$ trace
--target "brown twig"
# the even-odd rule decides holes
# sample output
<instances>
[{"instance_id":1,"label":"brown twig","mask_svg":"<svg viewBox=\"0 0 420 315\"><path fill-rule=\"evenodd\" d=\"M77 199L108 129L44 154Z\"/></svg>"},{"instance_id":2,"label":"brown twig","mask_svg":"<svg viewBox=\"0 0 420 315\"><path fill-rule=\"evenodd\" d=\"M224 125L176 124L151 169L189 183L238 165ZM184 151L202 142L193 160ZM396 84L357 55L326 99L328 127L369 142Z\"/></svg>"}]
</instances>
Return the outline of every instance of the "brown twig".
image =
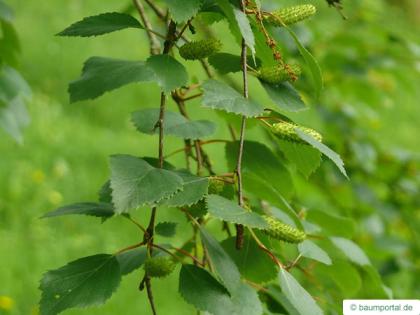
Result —
<instances>
[{"instance_id":1,"label":"brown twig","mask_svg":"<svg viewBox=\"0 0 420 315\"><path fill-rule=\"evenodd\" d=\"M161 92L160 107L159 118L156 124L156 127L159 128L159 147L158 151L159 157L159 168L163 168L164 162L164 156L163 152L164 146L164 126L166 106L167 97L165 92ZM153 207L151 217L143 241L147 243L148 253L149 257L151 257L153 252L153 242L154 232L156 217L157 207ZM175 21L170 21L168 28L166 39L164 45L163 54L168 54L172 48L175 43L176 25ZM146 286L148 298L152 309L153 314L156 315L156 310L152 293L151 278L146 274L141 282L139 287L140 289L144 288L144 284Z\"/></svg>"},{"instance_id":2,"label":"brown twig","mask_svg":"<svg viewBox=\"0 0 420 315\"><path fill-rule=\"evenodd\" d=\"M207 145L207 144L220 143L226 143L230 142L228 140L218 139L213 139L215 140L204 141L200 141L200 146ZM187 147L183 147L185 148L181 148L174 151L165 156L165 160L166 159L172 156L185 151L187 150Z\"/></svg>"},{"instance_id":3,"label":"brown twig","mask_svg":"<svg viewBox=\"0 0 420 315\"><path fill-rule=\"evenodd\" d=\"M248 228L249 231L252 237L253 237L260 249L267 253L267 254L273 261L273 262L281 268L284 268L283 264L282 264L276 256L262 243L251 228Z\"/></svg>"},{"instance_id":4,"label":"brown twig","mask_svg":"<svg viewBox=\"0 0 420 315\"><path fill-rule=\"evenodd\" d=\"M125 252L131 250L138 248L146 244L143 240L142 242L129 246L118 251L113 255L117 255Z\"/></svg>"}]
</instances>

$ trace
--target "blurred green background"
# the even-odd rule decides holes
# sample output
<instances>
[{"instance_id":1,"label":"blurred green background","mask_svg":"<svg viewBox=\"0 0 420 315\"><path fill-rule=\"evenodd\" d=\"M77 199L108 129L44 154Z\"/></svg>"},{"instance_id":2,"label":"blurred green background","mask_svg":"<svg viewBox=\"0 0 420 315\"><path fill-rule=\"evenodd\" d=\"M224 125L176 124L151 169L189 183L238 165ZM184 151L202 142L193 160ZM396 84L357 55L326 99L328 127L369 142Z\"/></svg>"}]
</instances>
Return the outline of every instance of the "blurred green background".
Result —
<instances>
[{"instance_id":1,"label":"blurred green background","mask_svg":"<svg viewBox=\"0 0 420 315\"><path fill-rule=\"evenodd\" d=\"M79 76L83 62L92 55L129 59L146 59L149 51L145 34L136 30L129 30L94 39L78 39L58 38L55 34L82 17L109 11L120 11L128 5L121 1L109 0L105 2L94 0L57 1L9 0L8 4L15 9L15 26L20 37L21 51L18 68L33 89L33 96L28 105L32 122L24 133L24 145L20 146L0 130L0 297L0 314L37 314L38 282L43 272L63 265L70 260L100 252L113 252L138 240L137 231L120 217L103 224L92 218L67 217L51 220L39 220L41 214L65 204L96 199L97 188L108 178L108 156L116 152L143 156L156 155L156 138L138 134L129 122L129 114L138 108L156 106L158 101L158 88L152 84L133 85L105 95L97 100L70 105L66 91L68 83ZM419 1L344 1L346 21L323 1L308 1L318 6L319 15L295 30L315 55L324 71L325 91L321 101L317 105L306 95L312 108L305 113L291 116L298 121L317 128L324 134L326 139L343 157L350 170L351 182L341 182L328 162L307 182L302 178L296 179L300 204L306 207L320 207L354 219L357 224L355 237L381 272L385 283L399 299L420 297L420 249L419 162L420 74ZM145 295L136 290L142 273L138 271L125 278L120 289L105 306L97 309L67 311L66 314L146 314L148 310ZM176 273L168 279L155 281L157 302L161 314L194 314L193 310L178 296ZM205 117L220 121L218 137L229 137L222 118L191 103L192 117ZM224 162L219 152L224 148L217 145L208 149L220 171L224 171ZM182 216L162 211L158 220L170 219L180 222L180 232L185 222ZM222 38L227 51L240 53L231 36ZM262 102L270 101L260 88L252 86L252 96ZM270 9L299 1L261 1ZM181 147L182 141L171 139L166 146L167 153ZM184 63L199 78L204 78L202 71L195 63ZM217 23L211 27L216 32L228 33L226 23ZM261 139L265 135L257 128L251 128L248 137ZM293 55L290 39L284 39L284 50ZM148 218L139 212L136 216L143 222ZM182 165L182 156L171 160ZM180 234L179 238L188 235L187 231ZM281 41L286 34L278 33ZM332 191L334 198L327 197Z\"/></svg>"}]
</instances>

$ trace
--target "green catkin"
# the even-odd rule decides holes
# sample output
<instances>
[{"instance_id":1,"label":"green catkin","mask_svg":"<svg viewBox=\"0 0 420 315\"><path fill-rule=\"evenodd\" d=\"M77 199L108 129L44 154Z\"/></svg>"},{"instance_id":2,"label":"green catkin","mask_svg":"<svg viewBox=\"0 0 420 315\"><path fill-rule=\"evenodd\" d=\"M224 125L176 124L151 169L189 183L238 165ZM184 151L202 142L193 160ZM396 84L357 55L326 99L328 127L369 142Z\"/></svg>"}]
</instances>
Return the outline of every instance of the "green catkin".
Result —
<instances>
[{"instance_id":1,"label":"green catkin","mask_svg":"<svg viewBox=\"0 0 420 315\"><path fill-rule=\"evenodd\" d=\"M175 263L172 259L165 257L152 257L154 258L149 258L145 261L144 266L145 271L148 276L153 277L157 277L162 278L167 276L171 273L172 273L175 267Z\"/></svg>"},{"instance_id":2,"label":"green catkin","mask_svg":"<svg viewBox=\"0 0 420 315\"><path fill-rule=\"evenodd\" d=\"M218 52L222 48L222 44L220 40L214 39L205 39L207 40L193 41L182 46L179 50L181 57L187 60L194 60L203 59L208 57Z\"/></svg>"},{"instance_id":3,"label":"green catkin","mask_svg":"<svg viewBox=\"0 0 420 315\"><path fill-rule=\"evenodd\" d=\"M302 231L295 228L276 219L272 217L264 215L263 218L268 223L269 228L262 231L266 234L278 240L284 241L290 243L299 243L303 242L306 238L306 234Z\"/></svg>"},{"instance_id":4,"label":"green catkin","mask_svg":"<svg viewBox=\"0 0 420 315\"><path fill-rule=\"evenodd\" d=\"M284 140L297 143L308 144L303 140L302 140L296 132L296 128L307 134L311 136L318 141L322 143L322 135L313 129L297 125L293 123L285 122L281 122L272 125L272 130L275 135Z\"/></svg>"},{"instance_id":5,"label":"green catkin","mask_svg":"<svg viewBox=\"0 0 420 315\"><path fill-rule=\"evenodd\" d=\"M296 64L289 65L290 69L286 69L283 65L279 65L268 67L263 67L258 69L257 76L261 81L271 84L278 84L287 81L293 81L301 74L301 70L300 66Z\"/></svg>"},{"instance_id":6,"label":"green catkin","mask_svg":"<svg viewBox=\"0 0 420 315\"><path fill-rule=\"evenodd\" d=\"M265 19L268 23L279 27L283 26L282 21L286 25L291 25L306 19L310 17L315 14L317 10L315 6L310 4L305 4L303 5L299 5L281 9L271 12L272 15L265 16Z\"/></svg>"}]
</instances>

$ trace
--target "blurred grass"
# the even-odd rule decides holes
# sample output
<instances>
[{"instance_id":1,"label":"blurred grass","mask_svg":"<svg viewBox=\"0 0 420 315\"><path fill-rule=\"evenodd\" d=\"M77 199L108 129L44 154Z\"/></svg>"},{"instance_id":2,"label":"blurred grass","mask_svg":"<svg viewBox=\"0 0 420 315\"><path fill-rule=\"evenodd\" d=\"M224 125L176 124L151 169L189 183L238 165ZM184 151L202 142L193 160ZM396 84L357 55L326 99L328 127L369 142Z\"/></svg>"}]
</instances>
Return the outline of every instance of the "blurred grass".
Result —
<instances>
[{"instance_id":1,"label":"blurred grass","mask_svg":"<svg viewBox=\"0 0 420 315\"><path fill-rule=\"evenodd\" d=\"M97 220L80 217L71 217L52 220L38 220L42 214L60 205L80 201L95 200L96 191L108 177L108 156L115 153L127 153L141 156L154 155L157 149L155 137L139 136L129 122L129 113L140 107L156 106L158 89L151 84L126 87L94 101L68 105L67 83L79 75L82 63L91 55L143 59L147 57L148 47L145 35L134 30L128 30L97 39L69 39L52 36L71 23L83 17L105 11L119 10L124 6L120 1L108 0L104 6L102 2L90 0L56 1L51 0L39 1L14 0L9 2L16 10L16 25L22 41L22 60L20 69L34 90L34 96L29 106L32 123L25 132L25 146L19 147L2 133L0 140L0 296L9 296L15 301L9 315L36 314L36 305L39 298L38 282L43 272L80 257L102 252L113 252L122 247L136 242L138 237L137 231L120 217L102 224ZM386 145L399 146L419 152L418 141L413 135L418 129L416 120L420 112L419 106L415 107L413 98L402 92L393 97L401 99L398 108L390 107L380 114L381 127L376 136ZM69 311L65 314L120 314L122 309L128 309L130 314L143 314L149 312L144 293L139 293L136 288L141 277L141 270L125 278L120 289L105 306L98 309ZM154 282L157 289L155 295L161 314L194 314L192 308L183 302L177 291L177 281L175 272L168 280L158 280ZM183 145L179 140L171 139L167 145L167 153ZM214 114L209 111L200 109L197 113L193 110L193 116L215 118ZM179 216L181 236L188 235L189 231L183 217ZM220 160L220 145L209 148L211 154ZM315 110L304 114L300 120L315 120ZM401 84L415 84L403 73L399 73ZM137 212L140 221L145 221L148 217L140 215L149 210L144 209ZM170 216L162 210L158 218L163 221ZM396 134L389 126L398 123L398 130ZM219 136L223 136L227 131L220 127ZM182 157L175 157L173 161L182 163ZM250 138L258 136L258 132L250 132ZM257 93L264 102L268 97ZM319 47L315 54L323 54ZM198 107L198 103L192 103L190 107ZM356 93L366 93L361 85L361 91ZM255 92L260 93L261 89L256 88ZM342 23L337 17L336 23Z\"/></svg>"},{"instance_id":2,"label":"blurred grass","mask_svg":"<svg viewBox=\"0 0 420 315\"><path fill-rule=\"evenodd\" d=\"M99 1L71 1L63 2L51 1L10 1L10 5L16 9L16 25L21 38L22 50L21 70L34 90L34 97L29 106L32 122L25 132L25 146L19 147L10 139L1 134L0 149L1 154L0 163L0 295L8 296L15 301L10 314L36 314L36 307L39 297L38 282L43 272L55 268L77 258L103 252L112 252L138 241L138 233L128 222L118 219L102 224L97 220L80 217L65 218L56 220L39 220L42 214L60 205L73 202L96 199L96 188L100 187L108 176L108 156L115 153L125 153L137 155L154 155L157 148L153 137L139 137L129 122L129 113L140 107L153 106L158 90L154 85L131 86L104 97L96 101L69 105L66 90L69 81L79 76L83 62L93 54L118 58L147 58L147 42L142 33L130 30L98 39L65 39L52 36L68 25L84 16L108 10L121 10L121 1L107 1L105 9ZM130 313L143 314L148 307L144 294L136 290L142 274L138 271L125 278L120 289L104 308L79 311L69 311L68 314L116 314L129 307ZM155 281L157 303L161 305L161 314L185 314L194 312L175 294L169 295L165 292L177 292L175 275L172 279ZM181 141L170 141L168 151L181 146ZM159 216L164 221L165 213Z\"/></svg>"}]
</instances>

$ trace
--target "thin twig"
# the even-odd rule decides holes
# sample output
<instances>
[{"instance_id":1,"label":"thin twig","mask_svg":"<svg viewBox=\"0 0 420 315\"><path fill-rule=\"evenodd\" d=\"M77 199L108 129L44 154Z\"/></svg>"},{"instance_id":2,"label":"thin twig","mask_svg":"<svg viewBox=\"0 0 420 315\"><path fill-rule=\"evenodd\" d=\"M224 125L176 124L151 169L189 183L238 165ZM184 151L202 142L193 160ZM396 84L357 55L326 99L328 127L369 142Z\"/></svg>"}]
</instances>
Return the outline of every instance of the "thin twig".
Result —
<instances>
[{"instance_id":1,"label":"thin twig","mask_svg":"<svg viewBox=\"0 0 420 315\"><path fill-rule=\"evenodd\" d=\"M267 253L268 256L272 259L275 264L282 268L284 267L283 265L275 255L263 244L255 234L251 228L248 228L249 231L251 235L257 243L260 249Z\"/></svg>"},{"instance_id":2,"label":"thin twig","mask_svg":"<svg viewBox=\"0 0 420 315\"><path fill-rule=\"evenodd\" d=\"M117 255L125 252L131 250L138 248L146 244L145 243L143 240L142 242L129 246L118 251L113 255Z\"/></svg>"},{"instance_id":3,"label":"thin twig","mask_svg":"<svg viewBox=\"0 0 420 315\"><path fill-rule=\"evenodd\" d=\"M187 97L183 98L183 101L188 101L202 96L203 94L204 93L200 93Z\"/></svg>"},{"instance_id":4,"label":"thin twig","mask_svg":"<svg viewBox=\"0 0 420 315\"><path fill-rule=\"evenodd\" d=\"M239 149L236 168L235 173L236 171L238 182L238 203L241 208L244 204L243 191L242 174L241 170L242 166L243 150L244 146L246 123L246 117L242 115L241 129L240 134L239 145ZM243 78L243 94L245 98L249 98L248 87L247 64L247 47L246 42L244 38L242 38L242 47L241 58ZM244 228L242 224L237 224L236 227L237 234L236 237L236 248L239 249L243 248L244 238ZM244 0L241 0L241 9L244 13L246 8Z\"/></svg>"},{"instance_id":5,"label":"thin twig","mask_svg":"<svg viewBox=\"0 0 420 315\"><path fill-rule=\"evenodd\" d=\"M145 0L145 1L149 6L161 20L165 20L166 19L166 15L163 10L162 10L157 6L156 6L152 0Z\"/></svg>"},{"instance_id":6,"label":"thin twig","mask_svg":"<svg viewBox=\"0 0 420 315\"><path fill-rule=\"evenodd\" d=\"M126 218L138 227L143 233L147 233L146 229L139 223L135 220L129 215L124 215L125 219Z\"/></svg>"},{"instance_id":7,"label":"thin twig","mask_svg":"<svg viewBox=\"0 0 420 315\"><path fill-rule=\"evenodd\" d=\"M144 7L140 0L133 0L133 3L136 8L145 27L147 35L149 39L150 45L150 51L151 55L156 55L160 53L161 49L160 43L154 33L153 28L149 20L146 15Z\"/></svg>"},{"instance_id":8,"label":"thin twig","mask_svg":"<svg viewBox=\"0 0 420 315\"><path fill-rule=\"evenodd\" d=\"M163 152L164 146L164 125L166 106L166 100L167 100L165 92L161 92L160 109L159 118L156 125L159 129L159 168L163 168L164 162L164 156ZM154 232L156 217L157 207L153 207L151 216L147 230L147 233L144 234L144 240L147 244L148 252L149 257L151 257L153 252L153 242ZM176 31L176 24L174 21L170 21L166 38L164 45L163 54L168 54L172 48L175 42L174 42ZM144 283L146 285L147 293L150 305L152 309L153 315L156 315L156 310L152 293L151 278L146 274L142 281L140 285L140 289L144 287Z\"/></svg>"},{"instance_id":9,"label":"thin twig","mask_svg":"<svg viewBox=\"0 0 420 315\"><path fill-rule=\"evenodd\" d=\"M204 141L200 141L200 146L207 145L207 144L220 143L228 143L231 141L220 139L213 139L215 140ZM165 160L166 159L172 156L185 151L189 148L186 147L185 147L178 149L172 152L165 156Z\"/></svg>"}]
</instances>

